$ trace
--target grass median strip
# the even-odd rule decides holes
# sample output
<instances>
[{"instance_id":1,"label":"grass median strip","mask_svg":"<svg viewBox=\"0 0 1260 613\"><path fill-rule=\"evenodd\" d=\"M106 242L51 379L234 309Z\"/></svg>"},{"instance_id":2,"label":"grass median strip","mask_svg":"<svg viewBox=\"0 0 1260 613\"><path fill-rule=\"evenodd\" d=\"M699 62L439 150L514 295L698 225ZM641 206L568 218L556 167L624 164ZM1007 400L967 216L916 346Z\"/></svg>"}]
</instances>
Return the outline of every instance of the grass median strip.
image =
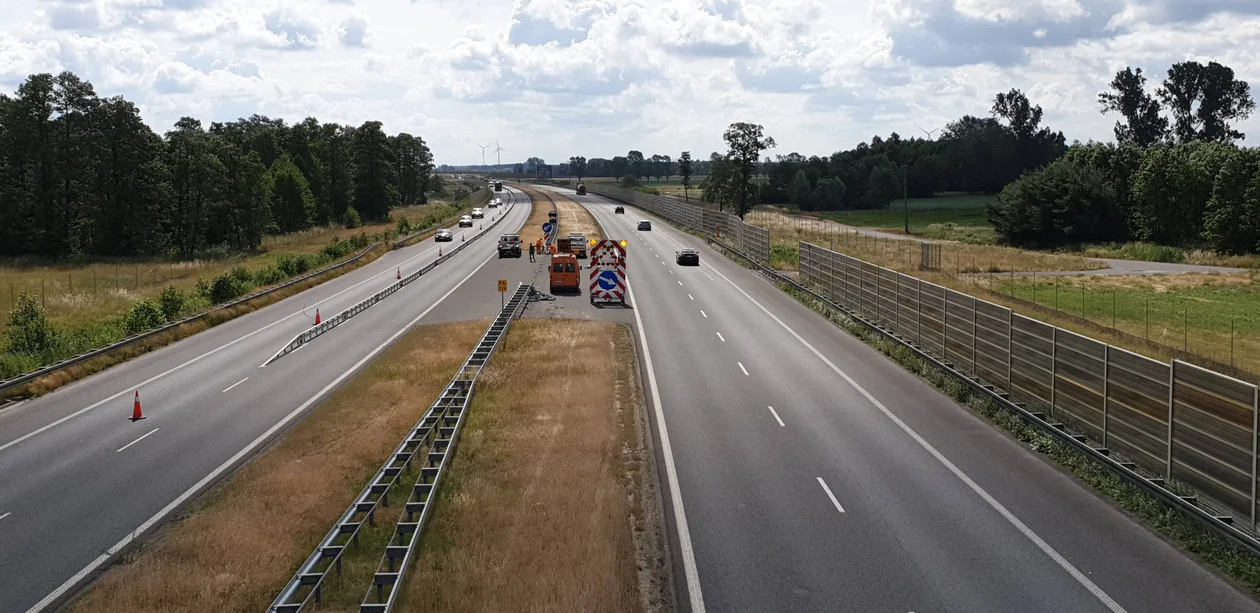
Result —
<instances>
[{"instance_id":1,"label":"grass median strip","mask_svg":"<svg viewBox=\"0 0 1260 613\"><path fill-rule=\"evenodd\" d=\"M588 239L602 240L603 236L599 226L587 209L575 201L562 194L552 194L558 209L558 214L564 235L575 232L581 233Z\"/></svg>"},{"instance_id":2,"label":"grass median strip","mask_svg":"<svg viewBox=\"0 0 1260 613\"><path fill-rule=\"evenodd\" d=\"M485 331L487 320L421 327L406 335L318 407L254 461L241 469L139 549L130 553L70 605L75 613L171 611L262 611L442 390ZM378 529L365 532L358 547L348 548L343 579L329 584L323 593L327 603L356 607L374 568L388 533L381 537L401 510L402 495L376 515Z\"/></svg>"},{"instance_id":3,"label":"grass median strip","mask_svg":"<svg viewBox=\"0 0 1260 613\"><path fill-rule=\"evenodd\" d=\"M643 402L632 341L627 327L603 322L563 320L523 319L515 323L482 378L431 522L420 544L422 553L407 581L401 608L416 611L668 611L674 609L664 540L642 412Z\"/></svg>"}]
</instances>

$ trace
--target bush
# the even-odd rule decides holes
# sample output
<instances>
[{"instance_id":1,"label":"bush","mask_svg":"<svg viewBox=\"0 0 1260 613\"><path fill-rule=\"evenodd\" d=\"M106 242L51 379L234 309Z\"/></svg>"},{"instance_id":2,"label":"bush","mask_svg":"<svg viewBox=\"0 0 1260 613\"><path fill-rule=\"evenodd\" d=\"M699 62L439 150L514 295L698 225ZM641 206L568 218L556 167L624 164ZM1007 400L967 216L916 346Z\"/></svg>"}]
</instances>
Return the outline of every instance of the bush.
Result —
<instances>
[{"instance_id":1,"label":"bush","mask_svg":"<svg viewBox=\"0 0 1260 613\"><path fill-rule=\"evenodd\" d=\"M279 270L287 277L294 277L305 273L311 270L317 263L315 257L308 254L283 254L278 257L275 267Z\"/></svg>"},{"instance_id":2,"label":"bush","mask_svg":"<svg viewBox=\"0 0 1260 613\"><path fill-rule=\"evenodd\" d=\"M1050 247L1122 239L1127 234L1125 220L1114 189L1098 169L1067 158L1061 158L1043 169L1027 173L1003 189L997 201L987 204L987 216L1004 243L1022 247Z\"/></svg>"},{"instance_id":3,"label":"bush","mask_svg":"<svg viewBox=\"0 0 1260 613\"><path fill-rule=\"evenodd\" d=\"M412 229L409 219L405 217L403 217L398 220L396 227L397 235L404 236L411 233Z\"/></svg>"},{"instance_id":4,"label":"bush","mask_svg":"<svg viewBox=\"0 0 1260 613\"><path fill-rule=\"evenodd\" d=\"M182 314L186 307L187 303L187 298L182 291L172 286L168 286L163 290L158 299L158 303L162 316L165 321L170 321L176 319Z\"/></svg>"},{"instance_id":5,"label":"bush","mask_svg":"<svg viewBox=\"0 0 1260 613\"><path fill-rule=\"evenodd\" d=\"M292 275L287 274L275 266L270 266L255 273L255 281L260 285L270 285L282 282Z\"/></svg>"},{"instance_id":6,"label":"bush","mask_svg":"<svg viewBox=\"0 0 1260 613\"><path fill-rule=\"evenodd\" d=\"M344 224L346 228L352 229L362 226L362 220L358 211L353 207L349 207L345 213L344 218Z\"/></svg>"},{"instance_id":7,"label":"bush","mask_svg":"<svg viewBox=\"0 0 1260 613\"><path fill-rule=\"evenodd\" d=\"M202 295L213 304L220 304L236 298L244 294L248 289L246 283L229 273L224 273L217 276L206 286L206 290Z\"/></svg>"},{"instance_id":8,"label":"bush","mask_svg":"<svg viewBox=\"0 0 1260 613\"><path fill-rule=\"evenodd\" d=\"M638 179L631 174L628 173L621 178L619 182L620 183L620 187L629 189L635 187L639 185Z\"/></svg>"},{"instance_id":9,"label":"bush","mask_svg":"<svg viewBox=\"0 0 1260 613\"><path fill-rule=\"evenodd\" d=\"M253 280L253 276L248 269L243 266L238 265L229 270L229 274L235 279L244 284L248 284Z\"/></svg>"},{"instance_id":10,"label":"bush","mask_svg":"<svg viewBox=\"0 0 1260 613\"><path fill-rule=\"evenodd\" d=\"M18 297L15 307L10 313L6 332L9 351L19 354L38 354L49 350L56 344L57 334L48 319L46 311L32 295L24 291Z\"/></svg>"},{"instance_id":11,"label":"bush","mask_svg":"<svg viewBox=\"0 0 1260 613\"><path fill-rule=\"evenodd\" d=\"M135 334L149 330L162 324L165 320L159 306L149 299L135 302L124 318L124 325L128 334Z\"/></svg>"}]
</instances>

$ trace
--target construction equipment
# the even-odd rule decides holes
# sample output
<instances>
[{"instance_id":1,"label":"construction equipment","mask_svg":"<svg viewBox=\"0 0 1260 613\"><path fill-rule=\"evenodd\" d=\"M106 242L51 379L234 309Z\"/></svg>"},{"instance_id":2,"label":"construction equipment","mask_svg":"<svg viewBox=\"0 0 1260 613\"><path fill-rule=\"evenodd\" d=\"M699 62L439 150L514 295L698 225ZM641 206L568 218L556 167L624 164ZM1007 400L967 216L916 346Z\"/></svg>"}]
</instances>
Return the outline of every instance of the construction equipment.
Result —
<instances>
[{"instance_id":1,"label":"construction equipment","mask_svg":"<svg viewBox=\"0 0 1260 613\"><path fill-rule=\"evenodd\" d=\"M563 253L568 254L572 253L572 249L571 240L567 238L557 238L555 242L557 253Z\"/></svg>"},{"instance_id":2,"label":"construction equipment","mask_svg":"<svg viewBox=\"0 0 1260 613\"><path fill-rule=\"evenodd\" d=\"M578 183L576 190L577 195L586 195L587 193L586 186L582 183Z\"/></svg>"},{"instance_id":3,"label":"construction equipment","mask_svg":"<svg viewBox=\"0 0 1260 613\"><path fill-rule=\"evenodd\" d=\"M580 264L574 254L562 252L552 256L549 277L550 292L554 294L559 290L581 293L580 284Z\"/></svg>"},{"instance_id":4,"label":"construction equipment","mask_svg":"<svg viewBox=\"0 0 1260 613\"><path fill-rule=\"evenodd\" d=\"M570 252L580 259L587 259L588 250L588 245L585 237L582 233L574 232L569 234L568 239L570 246Z\"/></svg>"}]
</instances>

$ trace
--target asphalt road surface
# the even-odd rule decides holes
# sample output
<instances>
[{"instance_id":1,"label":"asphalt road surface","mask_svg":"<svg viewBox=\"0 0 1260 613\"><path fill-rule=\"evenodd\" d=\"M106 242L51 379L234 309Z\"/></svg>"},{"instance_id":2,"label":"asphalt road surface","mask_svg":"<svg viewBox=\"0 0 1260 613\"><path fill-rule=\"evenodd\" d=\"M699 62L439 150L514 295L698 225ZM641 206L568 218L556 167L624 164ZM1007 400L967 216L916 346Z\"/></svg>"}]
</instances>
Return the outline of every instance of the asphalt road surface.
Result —
<instances>
[{"instance_id":1,"label":"asphalt road surface","mask_svg":"<svg viewBox=\"0 0 1260 613\"><path fill-rule=\"evenodd\" d=\"M667 513L677 536L675 559L682 562L682 600L711 611L997 612L1002 611L1256 612L1256 603L1021 445L752 273L708 248L704 242L628 205L624 215L613 214L614 202L557 188L591 209L611 239L627 238L631 302L639 321L645 376L671 506ZM700 267L678 267L674 251L684 246L700 250ZM653 219L652 231L636 231L635 221Z\"/></svg>"},{"instance_id":2,"label":"asphalt road surface","mask_svg":"<svg viewBox=\"0 0 1260 613\"><path fill-rule=\"evenodd\" d=\"M294 336L313 324L316 307L327 318L395 282L398 269L405 275L432 261L449 243L435 244L432 239L385 255L370 264L297 295L0 413L0 613L41 610L39 603L89 577L104 562L105 555L136 531L150 528L239 463L301 415L407 329L446 300L496 255L497 234L518 229L529 216L528 199L517 191L512 209L487 209L486 225L493 215L507 215L492 233L377 305L263 369L259 366ZM146 420L130 422L134 391L139 390ZM478 304L492 314L499 307L493 291ZM457 242L468 229L453 228Z\"/></svg>"}]
</instances>

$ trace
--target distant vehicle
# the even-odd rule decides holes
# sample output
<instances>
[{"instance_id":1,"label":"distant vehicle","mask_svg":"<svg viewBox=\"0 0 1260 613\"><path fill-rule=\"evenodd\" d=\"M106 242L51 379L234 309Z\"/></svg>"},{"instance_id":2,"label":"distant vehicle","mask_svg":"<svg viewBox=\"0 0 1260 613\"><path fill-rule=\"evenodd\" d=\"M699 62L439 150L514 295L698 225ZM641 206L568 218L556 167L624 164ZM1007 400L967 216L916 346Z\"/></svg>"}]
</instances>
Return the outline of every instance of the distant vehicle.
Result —
<instances>
[{"instance_id":1,"label":"distant vehicle","mask_svg":"<svg viewBox=\"0 0 1260 613\"><path fill-rule=\"evenodd\" d=\"M499 258L510 257L520 258L522 254L520 235L514 234L505 234L500 236L498 246L498 254Z\"/></svg>"},{"instance_id":2,"label":"distant vehicle","mask_svg":"<svg viewBox=\"0 0 1260 613\"><path fill-rule=\"evenodd\" d=\"M638 223L637 229L641 231L650 231L652 228L650 220L640 220Z\"/></svg>"},{"instance_id":3,"label":"distant vehicle","mask_svg":"<svg viewBox=\"0 0 1260 613\"><path fill-rule=\"evenodd\" d=\"M617 214L624 214L624 207L622 206L616 206L614 212Z\"/></svg>"},{"instance_id":4,"label":"distant vehicle","mask_svg":"<svg viewBox=\"0 0 1260 613\"><path fill-rule=\"evenodd\" d=\"M435 242L449 242L453 241L453 234L450 230L446 229L442 229L437 231L434 237Z\"/></svg>"},{"instance_id":5,"label":"distant vehicle","mask_svg":"<svg viewBox=\"0 0 1260 613\"><path fill-rule=\"evenodd\" d=\"M571 291L580 294L580 265L574 255L570 253L558 253L552 257L549 278L550 293L555 293L559 290Z\"/></svg>"},{"instance_id":6,"label":"distant vehicle","mask_svg":"<svg viewBox=\"0 0 1260 613\"><path fill-rule=\"evenodd\" d=\"M502 182L500 181L495 181L494 184L494 188L496 192L501 192L503 188L502 186Z\"/></svg>"},{"instance_id":7,"label":"distant vehicle","mask_svg":"<svg viewBox=\"0 0 1260 613\"><path fill-rule=\"evenodd\" d=\"M464 215L460 217L458 224L459 227L470 227L474 226L472 217L468 215Z\"/></svg>"},{"instance_id":8,"label":"distant vehicle","mask_svg":"<svg viewBox=\"0 0 1260 613\"><path fill-rule=\"evenodd\" d=\"M492 198L488 203L488 208L496 208L501 205L501 201L497 198Z\"/></svg>"},{"instance_id":9,"label":"distant vehicle","mask_svg":"<svg viewBox=\"0 0 1260 613\"><path fill-rule=\"evenodd\" d=\"M586 238L583 234L574 232L569 234L568 237L570 245L570 250L577 258L582 259L587 258L587 242Z\"/></svg>"},{"instance_id":10,"label":"distant vehicle","mask_svg":"<svg viewBox=\"0 0 1260 613\"><path fill-rule=\"evenodd\" d=\"M690 265L699 266L699 253L694 249L684 248L676 251L676 263L680 265Z\"/></svg>"},{"instance_id":11,"label":"distant vehicle","mask_svg":"<svg viewBox=\"0 0 1260 613\"><path fill-rule=\"evenodd\" d=\"M473 209L471 215L472 219L484 219L484 210L478 207Z\"/></svg>"},{"instance_id":12,"label":"distant vehicle","mask_svg":"<svg viewBox=\"0 0 1260 613\"><path fill-rule=\"evenodd\" d=\"M578 183L576 191L577 195L586 195L587 193L586 186L582 183Z\"/></svg>"}]
</instances>

